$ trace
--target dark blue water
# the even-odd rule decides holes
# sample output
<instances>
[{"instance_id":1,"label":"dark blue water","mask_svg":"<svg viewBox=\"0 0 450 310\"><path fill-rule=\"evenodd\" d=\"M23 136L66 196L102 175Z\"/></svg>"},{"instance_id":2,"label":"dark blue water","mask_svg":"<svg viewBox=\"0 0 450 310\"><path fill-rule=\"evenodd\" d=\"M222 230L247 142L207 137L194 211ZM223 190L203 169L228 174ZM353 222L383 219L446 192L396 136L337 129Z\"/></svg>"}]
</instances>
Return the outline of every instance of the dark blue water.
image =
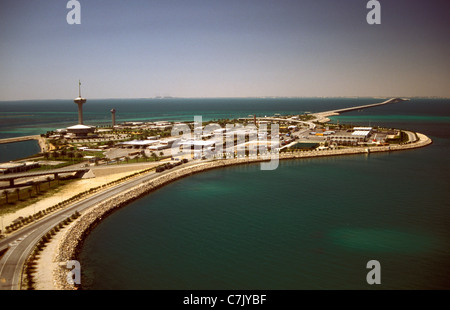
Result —
<instances>
[{"instance_id":1,"label":"dark blue water","mask_svg":"<svg viewBox=\"0 0 450 310\"><path fill-rule=\"evenodd\" d=\"M192 176L171 184L129 205L106 218L87 238L80 256L83 273L82 283L85 289L450 289L450 209L448 189L450 168L447 155L450 150L449 101L423 99L337 116L333 120L358 125L377 125L407 128L425 133L433 139L433 144L425 148L402 152L283 161L276 171L261 171L258 164L215 170ZM382 265L382 284L374 287L366 284L367 261L377 259Z\"/></svg>"},{"instance_id":2,"label":"dark blue water","mask_svg":"<svg viewBox=\"0 0 450 310\"><path fill-rule=\"evenodd\" d=\"M261 171L258 164L209 171L177 181L129 205L106 218L87 238L79 258L82 266L82 286L87 289L394 289L450 289L450 194L448 154L450 150L450 101L443 99L414 99L406 102L347 113L332 118L333 122L409 129L429 135L434 143L428 147L404 152L284 161L276 171ZM250 115L297 114L307 111L316 112L383 101L379 99L246 98L242 99L177 99L89 100L84 107L86 124L110 124L110 108L116 108L118 121L150 121L159 120L192 121L194 115L202 115L204 120L243 117ZM77 120L76 106L71 100L46 101L0 102L0 137L36 134L74 124ZM366 263L373 258L382 265L382 285L375 287L366 283Z\"/></svg>"},{"instance_id":3,"label":"dark blue water","mask_svg":"<svg viewBox=\"0 0 450 310\"><path fill-rule=\"evenodd\" d=\"M382 272L382 289L449 289L450 255L450 209L448 203L448 165L440 166L434 160L440 161L437 151L429 148L409 152L286 161L275 171L260 171L258 164L215 170L192 176L169 185L135 202L106 218L87 238L80 257L83 268L83 284L86 289L373 289L366 282L366 263L373 258L381 262ZM428 161L418 166L426 157Z\"/></svg>"}]
</instances>

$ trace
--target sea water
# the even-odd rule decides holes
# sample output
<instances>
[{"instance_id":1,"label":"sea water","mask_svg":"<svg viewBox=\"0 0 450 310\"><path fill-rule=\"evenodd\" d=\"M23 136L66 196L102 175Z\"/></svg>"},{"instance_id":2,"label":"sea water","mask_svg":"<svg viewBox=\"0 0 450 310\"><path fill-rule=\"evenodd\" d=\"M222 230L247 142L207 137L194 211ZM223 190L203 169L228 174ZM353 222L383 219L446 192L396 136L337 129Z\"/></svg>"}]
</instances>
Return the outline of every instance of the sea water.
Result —
<instances>
[{"instance_id":1,"label":"sea water","mask_svg":"<svg viewBox=\"0 0 450 310\"><path fill-rule=\"evenodd\" d=\"M424 148L399 152L282 161L275 171L262 171L257 163L204 172L174 182L130 204L104 219L87 237L79 257L82 268L82 286L86 289L378 289L450 289L450 207L449 202L450 101L445 99L413 99L400 103L347 113L334 117L331 121L362 126L381 126L419 131L433 139L433 144ZM192 121L194 115L202 115L204 120L280 114L294 114L323 111L384 101L372 98L246 98L224 99L178 99L88 100L85 106L85 121L92 125L110 123L110 108L116 108L118 121L150 121L159 120ZM76 106L68 100L46 102L0 103L1 118L0 133L2 137L36 134L75 124L77 119ZM381 265L381 285L368 285L366 263L377 259Z\"/></svg>"}]
</instances>

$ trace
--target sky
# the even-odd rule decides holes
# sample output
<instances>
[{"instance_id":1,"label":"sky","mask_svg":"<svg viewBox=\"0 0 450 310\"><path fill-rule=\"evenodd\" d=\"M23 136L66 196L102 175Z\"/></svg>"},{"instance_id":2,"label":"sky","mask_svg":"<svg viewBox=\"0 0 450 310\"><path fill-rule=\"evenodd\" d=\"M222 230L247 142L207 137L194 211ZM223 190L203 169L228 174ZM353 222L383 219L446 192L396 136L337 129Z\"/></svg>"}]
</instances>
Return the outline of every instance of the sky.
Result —
<instances>
[{"instance_id":1,"label":"sky","mask_svg":"<svg viewBox=\"0 0 450 310\"><path fill-rule=\"evenodd\" d=\"M450 18L450 0L379 0L381 7L381 24L369 25L365 19L369 11L366 0L135 0L80 0L81 24L68 24L66 18L71 9L66 7L68 0L31 1L27 0L1 0L0 8L0 101L39 99L65 99L78 97L78 80L82 81L82 95L88 99L105 98L151 98L157 96L190 97L259 97L272 96L295 97L337 97L341 96L382 97L399 96L403 97L426 96L450 97Z\"/></svg>"}]
</instances>

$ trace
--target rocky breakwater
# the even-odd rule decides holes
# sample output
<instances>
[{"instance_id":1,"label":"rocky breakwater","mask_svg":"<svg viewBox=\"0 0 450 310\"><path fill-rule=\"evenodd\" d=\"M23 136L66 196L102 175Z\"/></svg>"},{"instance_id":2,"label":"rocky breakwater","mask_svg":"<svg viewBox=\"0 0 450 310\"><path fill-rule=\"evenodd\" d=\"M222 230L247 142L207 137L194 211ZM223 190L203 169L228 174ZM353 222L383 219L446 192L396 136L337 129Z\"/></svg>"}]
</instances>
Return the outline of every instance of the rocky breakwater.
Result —
<instances>
[{"instance_id":1,"label":"rocky breakwater","mask_svg":"<svg viewBox=\"0 0 450 310\"><path fill-rule=\"evenodd\" d=\"M206 170L227 166L267 160L263 158L242 158L240 159L229 159L206 162L172 171L112 197L83 212L82 214L61 237L59 243L55 259L56 262L63 263L75 259L84 239L91 230L104 218L110 213L134 200L139 198L160 187L177 179ZM77 287L67 282L67 276L68 270L63 268L59 268L53 272L55 289L68 290L76 289Z\"/></svg>"}]
</instances>

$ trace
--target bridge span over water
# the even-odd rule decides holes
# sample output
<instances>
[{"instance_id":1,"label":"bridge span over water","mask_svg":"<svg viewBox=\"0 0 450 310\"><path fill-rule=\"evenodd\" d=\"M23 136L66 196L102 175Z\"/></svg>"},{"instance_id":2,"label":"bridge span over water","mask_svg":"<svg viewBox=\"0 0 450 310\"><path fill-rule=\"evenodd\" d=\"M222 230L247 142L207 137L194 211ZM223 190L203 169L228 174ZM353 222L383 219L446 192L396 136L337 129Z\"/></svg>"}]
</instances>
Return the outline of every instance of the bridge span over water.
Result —
<instances>
[{"instance_id":1,"label":"bridge span over water","mask_svg":"<svg viewBox=\"0 0 450 310\"><path fill-rule=\"evenodd\" d=\"M369 108L370 108L383 105L388 104L396 103L408 100L410 99L396 98L391 98L381 103L378 103L370 104L359 106L351 107L333 110L322 112L315 113L312 115L316 116L319 122L324 122L328 121L327 117L329 116L333 116L338 115L342 113Z\"/></svg>"}]
</instances>

